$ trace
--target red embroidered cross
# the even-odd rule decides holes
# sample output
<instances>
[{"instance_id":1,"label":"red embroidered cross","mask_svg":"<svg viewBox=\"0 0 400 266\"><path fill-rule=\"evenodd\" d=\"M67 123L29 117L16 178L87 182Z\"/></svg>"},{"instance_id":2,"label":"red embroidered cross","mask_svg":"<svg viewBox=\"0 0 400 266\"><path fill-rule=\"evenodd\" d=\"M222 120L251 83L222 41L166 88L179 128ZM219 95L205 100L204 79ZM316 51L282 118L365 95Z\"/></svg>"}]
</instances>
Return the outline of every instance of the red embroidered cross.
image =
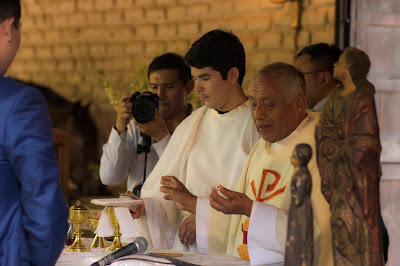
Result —
<instances>
[{"instance_id":1,"label":"red embroidered cross","mask_svg":"<svg viewBox=\"0 0 400 266\"><path fill-rule=\"evenodd\" d=\"M247 240L248 230L245 230L244 227L244 223L242 223L242 227L243 239L243 244L247 244Z\"/></svg>"},{"instance_id":2,"label":"red embroidered cross","mask_svg":"<svg viewBox=\"0 0 400 266\"><path fill-rule=\"evenodd\" d=\"M257 201L261 202L269 200L280 194L281 194L285 191L286 185L283 187L278 189L271 194L263 198L261 197L266 179L268 173L271 173L275 178L274 182L272 184L268 184L266 188L265 192L270 192L274 190L278 183L281 178L281 176L278 172L268 169L264 169L262 175L262 177L258 193L255 187L255 184L254 179L251 183L252 190L256 200Z\"/></svg>"}]
</instances>

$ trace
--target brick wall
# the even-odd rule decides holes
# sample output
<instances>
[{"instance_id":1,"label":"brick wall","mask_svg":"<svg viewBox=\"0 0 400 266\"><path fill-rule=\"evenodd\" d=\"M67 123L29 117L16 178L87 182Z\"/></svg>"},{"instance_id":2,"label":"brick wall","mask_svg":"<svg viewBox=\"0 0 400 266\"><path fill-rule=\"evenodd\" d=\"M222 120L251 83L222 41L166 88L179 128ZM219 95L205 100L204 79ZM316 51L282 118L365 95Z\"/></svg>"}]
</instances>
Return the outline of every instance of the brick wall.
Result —
<instances>
[{"instance_id":1,"label":"brick wall","mask_svg":"<svg viewBox=\"0 0 400 266\"><path fill-rule=\"evenodd\" d=\"M97 123L101 143L105 142L116 115L99 80L99 72L104 71L109 81L121 93L128 90L132 69L136 61L148 64L156 53L172 51L183 55L193 42L209 30L220 28L231 30L240 38L246 50L248 71L244 83L246 87L252 74L263 65L277 61L292 63L295 53L293 46L292 27L293 6L290 1L282 4L274 3L269 0L22 0L22 40L19 52L7 75L27 81L31 81L51 87L58 93L73 101L82 100L83 104L91 102L91 112ZM301 22L303 26L298 39L298 48L320 41L330 43L334 42L334 0L304 0L304 10Z\"/></svg>"}]
</instances>

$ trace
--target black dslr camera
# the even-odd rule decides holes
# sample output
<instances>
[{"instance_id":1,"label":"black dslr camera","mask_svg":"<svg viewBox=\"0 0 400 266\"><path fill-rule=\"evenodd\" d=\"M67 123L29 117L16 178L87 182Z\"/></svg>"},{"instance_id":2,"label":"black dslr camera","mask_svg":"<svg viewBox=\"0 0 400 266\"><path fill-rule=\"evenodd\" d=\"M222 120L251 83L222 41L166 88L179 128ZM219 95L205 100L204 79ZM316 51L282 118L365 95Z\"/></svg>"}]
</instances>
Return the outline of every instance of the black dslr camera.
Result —
<instances>
[{"instance_id":1,"label":"black dslr camera","mask_svg":"<svg viewBox=\"0 0 400 266\"><path fill-rule=\"evenodd\" d=\"M151 92L143 92L141 95L140 92L136 92L132 95L133 96L125 101L129 101L134 103L133 104L131 112L133 116L138 123L147 123L155 119L156 115L155 114L155 109L158 108L158 104L159 100L158 95Z\"/></svg>"}]
</instances>

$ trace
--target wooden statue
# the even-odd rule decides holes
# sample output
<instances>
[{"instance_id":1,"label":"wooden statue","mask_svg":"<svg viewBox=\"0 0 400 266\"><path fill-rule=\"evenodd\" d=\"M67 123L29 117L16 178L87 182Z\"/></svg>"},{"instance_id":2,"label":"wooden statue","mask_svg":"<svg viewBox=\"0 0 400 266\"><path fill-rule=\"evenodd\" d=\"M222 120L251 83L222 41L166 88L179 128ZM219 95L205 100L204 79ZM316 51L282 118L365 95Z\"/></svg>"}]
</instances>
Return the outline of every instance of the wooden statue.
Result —
<instances>
[{"instance_id":1,"label":"wooden statue","mask_svg":"<svg viewBox=\"0 0 400 266\"><path fill-rule=\"evenodd\" d=\"M328 102L325 105L316 129L317 161L321 177L321 190L330 205L331 211L332 242L335 265L384 265L382 247L382 229L379 198L380 164L380 156L381 148L374 96L375 91L373 86L366 78L370 65L370 61L367 55L362 51L352 47L347 47L334 67L334 77L343 83L331 92Z\"/></svg>"},{"instance_id":2,"label":"wooden statue","mask_svg":"<svg viewBox=\"0 0 400 266\"><path fill-rule=\"evenodd\" d=\"M286 241L285 262L285 266L294 265L309 266L313 265L313 216L310 196L312 187L312 178L307 166L312 156L312 148L307 144L298 144L295 148L291 160L291 162L295 168L295 173L292 178L291 185L291 201L288 218L287 243Z\"/></svg>"}]
</instances>

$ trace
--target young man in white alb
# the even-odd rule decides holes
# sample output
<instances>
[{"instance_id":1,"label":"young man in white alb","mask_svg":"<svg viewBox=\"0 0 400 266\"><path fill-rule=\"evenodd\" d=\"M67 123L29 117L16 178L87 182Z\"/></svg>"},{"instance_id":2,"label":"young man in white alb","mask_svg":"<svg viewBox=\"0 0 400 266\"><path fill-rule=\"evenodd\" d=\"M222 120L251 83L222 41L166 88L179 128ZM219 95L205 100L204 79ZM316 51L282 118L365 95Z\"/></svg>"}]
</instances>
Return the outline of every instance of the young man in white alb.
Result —
<instances>
[{"instance_id":1,"label":"young man in white alb","mask_svg":"<svg viewBox=\"0 0 400 266\"><path fill-rule=\"evenodd\" d=\"M249 100L243 92L241 84L245 73L245 54L244 49L238 38L231 33L220 30L214 30L207 33L194 43L185 56L185 61L190 67L195 83L195 90L205 105L194 112L178 126L161 158L142 188L142 194L145 205L145 215L136 220L140 226L140 233L145 236L154 247L175 248L197 252L196 243L201 246L206 239L196 239L196 230L200 230L195 223L196 215L180 211L174 202L165 200L159 190L161 176L174 176L183 182L193 194L205 197L209 195L209 187L221 184L232 189L237 182L249 152L259 137L257 130L251 117ZM210 207L208 203L204 204L198 203L198 212L208 211ZM229 219L220 219L219 224L221 230L225 230ZM219 249L209 252L220 253ZM205 253L204 249L198 252Z\"/></svg>"}]
</instances>

